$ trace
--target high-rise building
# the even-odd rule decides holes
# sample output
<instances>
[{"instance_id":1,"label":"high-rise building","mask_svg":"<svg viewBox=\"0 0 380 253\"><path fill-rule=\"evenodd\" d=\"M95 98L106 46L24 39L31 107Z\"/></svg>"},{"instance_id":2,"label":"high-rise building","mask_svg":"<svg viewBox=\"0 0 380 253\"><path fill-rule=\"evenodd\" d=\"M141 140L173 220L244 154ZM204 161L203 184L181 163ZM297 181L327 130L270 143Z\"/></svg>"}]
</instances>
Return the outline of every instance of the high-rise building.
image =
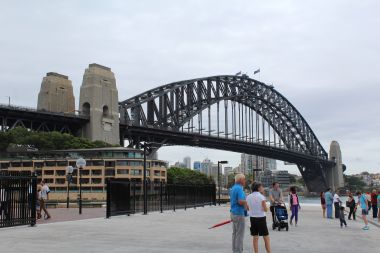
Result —
<instances>
[{"instance_id":1,"label":"high-rise building","mask_svg":"<svg viewBox=\"0 0 380 253\"><path fill-rule=\"evenodd\" d=\"M183 162L185 164L185 168L191 169L191 158L189 156L185 156L187 157L184 157Z\"/></svg>"},{"instance_id":2,"label":"high-rise building","mask_svg":"<svg viewBox=\"0 0 380 253\"><path fill-rule=\"evenodd\" d=\"M225 167L224 168L224 173L222 174L226 175L230 175L228 174L233 173L233 167L227 166Z\"/></svg>"},{"instance_id":3,"label":"high-rise building","mask_svg":"<svg viewBox=\"0 0 380 253\"><path fill-rule=\"evenodd\" d=\"M241 154L241 165L240 172L247 175L248 174L252 174L254 170L258 169L259 170L266 170L264 169L272 170L276 170L277 165L276 160L258 156L246 154Z\"/></svg>"},{"instance_id":4,"label":"high-rise building","mask_svg":"<svg viewBox=\"0 0 380 253\"><path fill-rule=\"evenodd\" d=\"M275 181L279 183L281 188L285 188L289 187L290 183L290 177L288 171L284 170L275 170L277 171L272 171L274 181Z\"/></svg>"},{"instance_id":5,"label":"high-rise building","mask_svg":"<svg viewBox=\"0 0 380 253\"><path fill-rule=\"evenodd\" d=\"M206 158L206 159L203 160L201 164L201 167L200 172L205 174L208 175L210 174L210 172L212 164L211 160Z\"/></svg>"},{"instance_id":6,"label":"high-rise building","mask_svg":"<svg viewBox=\"0 0 380 253\"><path fill-rule=\"evenodd\" d=\"M199 171L201 170L201 162L199 161L194 161L193 165L193 169Z\"/></svg>"}]
</instances>

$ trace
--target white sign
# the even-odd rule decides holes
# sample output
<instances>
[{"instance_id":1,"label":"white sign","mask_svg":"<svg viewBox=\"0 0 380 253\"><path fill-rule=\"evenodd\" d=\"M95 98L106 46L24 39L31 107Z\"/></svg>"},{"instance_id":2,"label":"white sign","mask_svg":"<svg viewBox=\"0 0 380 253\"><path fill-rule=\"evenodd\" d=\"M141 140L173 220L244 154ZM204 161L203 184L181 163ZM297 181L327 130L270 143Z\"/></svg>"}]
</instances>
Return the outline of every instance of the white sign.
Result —
<instances>
[{"instance_id":1,"label":"white sign","mask_svg":"<svg viewBox=\"0 0 380 253\"><path fill-rule=\"evenodd\" d=\"M79 158L76 162L76 166L79 168L84 168L86 166L86 162L83 158Z\"/></svg>"},{"instance_id":2,"label":"white sign","mask_svg":"<svg viewBox=\"0 0 380 253\"><path fill-rule=\"evenodd\" d=\"M71 166L68 166L66 169L67 174L72 174L74 170L75 169Z\"/></svg>"}]
</instances>

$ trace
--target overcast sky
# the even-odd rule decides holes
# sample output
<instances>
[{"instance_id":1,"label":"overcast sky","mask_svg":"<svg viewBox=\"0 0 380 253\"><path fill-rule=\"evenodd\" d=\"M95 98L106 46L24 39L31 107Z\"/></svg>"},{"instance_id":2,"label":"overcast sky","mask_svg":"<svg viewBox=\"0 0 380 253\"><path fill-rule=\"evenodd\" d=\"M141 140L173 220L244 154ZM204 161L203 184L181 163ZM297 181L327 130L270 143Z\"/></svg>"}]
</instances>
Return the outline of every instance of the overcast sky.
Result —
<instances>
[{"instance_id":1,"label":"overcast sky","mask_svg":"<svg viewBox=\"0 0 380 253\"><path fill-rule=\"evenodd\" d=\"M89 64L94 62L110 67L116 75L120 101L151 88L174 81L220 74L234 74L240 70L251 75L254 69L261 68L261 81L270 83L296 106L309 123L327 151L331 140L337 140L341 145L344 161L350 174L365 170L379 173L380 85L380 1L352 1L346 0L320 1L256 1L252 0L242 1L152 1L66 1L8 1L2 0L0 4L0 86L1 90L0 103L7 103L10 95L12 104L36 107L38 93L43 76L48 72L52 71L67 75L72 80L77 103L84 70ZM185 147L168 147L160 150L159 157L174 163L189 154L193 160L202 160L207 157L213 160L226 159L234 166L238 165L241 156L236 153ZM295 170L280 163L279 168Z\"/></svg>"}]
</instances>

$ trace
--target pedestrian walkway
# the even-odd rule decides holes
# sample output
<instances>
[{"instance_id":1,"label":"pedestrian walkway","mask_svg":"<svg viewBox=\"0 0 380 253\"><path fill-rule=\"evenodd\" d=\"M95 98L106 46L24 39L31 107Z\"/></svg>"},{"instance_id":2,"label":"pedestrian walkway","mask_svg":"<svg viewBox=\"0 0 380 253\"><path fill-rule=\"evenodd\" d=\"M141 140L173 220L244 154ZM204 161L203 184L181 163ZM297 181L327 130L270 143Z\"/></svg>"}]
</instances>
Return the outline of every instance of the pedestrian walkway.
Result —
<instances>
[{"instance_id":1,"label":"pedestrian walkway","mask_svg":"<svg viewBox=\"0 0 380 253\"><path fill-rule=\"evenodd\" d=\"M37 225L40 224L52 223L65 221L69 221L82 220L96 218L102 218L106 217L106 209L104 208L84 208L82 209L82 213L80 216L78 208L49 208L48 210L52 217L52 218L47 220L43 219L41 219L37 220Z\"/></svg>"},{"instance_id":2,"label":"pedestrian walkway","mask_svg":"<svg viewBox=\"0 0 380 253\"><path fill-rule=\"evenodd\" d=\"M112 253L135 253L149 252L182 253L231 252L231 228L230 224L209 231L210 226L228 219L229 215L228 207L221 207L217 206L193 209L172 211L161 213L150 213L146 215L118 216L110 219L100 218L37 225L37 227L23 227L0 229L0 253L41 252L68 253L103 252ZM319 207L304 207L300 213L300 223L297 228L291 227L289 232L283 231L270 231L272 246L272 252L310 253L332 253L372 251L377 248L380 231L379 227L371 226L370 231L361 231L362 221L348 222L349 227L341 229L339 220L328 220L322 219ZM247 224L245 243L246 252L252 252L251 240ZM260 240L261 253L265 251Z\"/></svg>"}]
</instances>

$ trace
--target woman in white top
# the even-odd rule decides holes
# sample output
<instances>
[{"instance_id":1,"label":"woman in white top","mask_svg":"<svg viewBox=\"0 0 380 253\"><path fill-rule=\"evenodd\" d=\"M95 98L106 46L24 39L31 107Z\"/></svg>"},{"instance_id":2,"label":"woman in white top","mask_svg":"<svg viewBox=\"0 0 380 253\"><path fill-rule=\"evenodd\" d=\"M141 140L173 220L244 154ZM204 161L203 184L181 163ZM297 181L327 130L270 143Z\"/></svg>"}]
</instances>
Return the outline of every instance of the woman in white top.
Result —
<instances>
[{"instance_id":1,"label":"woman in white top","mask_svg":"<svg viewBox=\"0 0 380 253\"><path fill-rule=\"evenodd\" d=\"M270 241L269 234L266 221L266 213L268 210L266 203L266 199L264 195L264 186L260 183L252 183L252 192L246 199L249 210L248 212L250 217L251 226L250 230L253 237L253 243L254 253L258 253L258 244L259 236L263 236L265 244L266 252L269 253L271 252L270 245Z\"/></svg>"}]
</instances>

